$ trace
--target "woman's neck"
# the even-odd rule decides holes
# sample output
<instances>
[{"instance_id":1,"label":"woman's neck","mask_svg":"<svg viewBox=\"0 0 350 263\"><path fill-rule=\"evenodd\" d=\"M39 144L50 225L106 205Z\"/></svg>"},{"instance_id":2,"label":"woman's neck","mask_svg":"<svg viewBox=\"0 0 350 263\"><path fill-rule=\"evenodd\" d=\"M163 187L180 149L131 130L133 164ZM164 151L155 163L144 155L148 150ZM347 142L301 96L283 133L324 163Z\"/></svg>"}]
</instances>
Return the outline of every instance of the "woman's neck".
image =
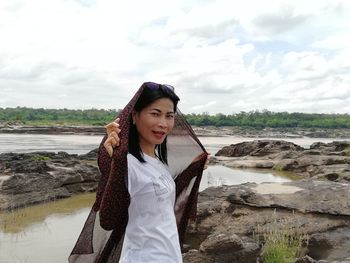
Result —
<instances>
[{"instance_id":1,"label":"woman's neck","mask_svg":"<svg viewBox=\"0 0 350 263\"><path fill-rule=\"evenodd\" d=\"M152 157L156 157L155 152L155 146L147 145L142 145L140 142L140 146L141 150L143 153Z\"/></svg>"}]
</instances>

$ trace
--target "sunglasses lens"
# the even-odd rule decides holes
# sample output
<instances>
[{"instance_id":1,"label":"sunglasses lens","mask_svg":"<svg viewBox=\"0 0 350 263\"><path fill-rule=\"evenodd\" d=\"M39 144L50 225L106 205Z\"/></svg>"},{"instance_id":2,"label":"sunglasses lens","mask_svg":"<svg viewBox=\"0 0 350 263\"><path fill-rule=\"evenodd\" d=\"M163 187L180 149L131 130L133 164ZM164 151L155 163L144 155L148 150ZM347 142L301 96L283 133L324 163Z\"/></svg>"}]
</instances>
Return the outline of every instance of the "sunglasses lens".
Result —
<instances>
[{"instance_id":1,"label":"sunglasses lens","mask_svg":"<svg viewBox=\"0 0 350 263\"><path fill-rule=\"evenodd\" d=\"M164 86L174 92L174 87L168 84L164 84L161 86Z\"/></svg>"},{"instance_id":2,"label":"sunglasses lens","mask_svg":"<svg viewBox=\"0 0 350 263\"><path fill-rule=\"evenodd\" d=\"M147 82L146 85L147 88L153 90L161 88L165 88L171 90L173 93L174 91L174 87L170 85L166 84L159 84L152 82Z\"/></svg>"},{"instance_id":3,"label":"sunglasses lens","mask_svg":"<svg viewBox=\"0 0 350 263\"><path fill-rule=\"evenodd\" d=\"M155 89L157 89L161 86L158 84L153 82L149 82L146 84L147 88L154 90Z\"/></svg>"}]
</instances>

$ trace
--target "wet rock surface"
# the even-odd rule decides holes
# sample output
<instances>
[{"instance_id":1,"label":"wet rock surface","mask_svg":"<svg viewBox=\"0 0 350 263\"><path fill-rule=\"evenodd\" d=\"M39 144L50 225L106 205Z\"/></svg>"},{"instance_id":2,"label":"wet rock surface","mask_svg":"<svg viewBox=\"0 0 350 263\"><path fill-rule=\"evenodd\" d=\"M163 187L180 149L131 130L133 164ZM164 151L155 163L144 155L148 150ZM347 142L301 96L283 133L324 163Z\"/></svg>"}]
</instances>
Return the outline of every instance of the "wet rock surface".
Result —
<instances>
[{"instance_id":1,"label":"wet rock surface","mask_svg":"<svg viewBox=\"0 0 350 263\"><path fill-rule=\"evenodd\" d=\"M216 153L216 157L217 156L239 157L244 156L264 156L279 153L283 151L303 151L303 148L293 143L280 140L256 140L249 142L243 142L224 147Z\"/></svg>"},{"instance_id":2,"label":"wet rock surface","mask_svg":"<svg viewBox=\"0 0 350 263\"><path fill-rule=\"evenodd\" d=\"M69 197L76 193L96 191L99 175L96 160L96 156L97 150L92 151L83 155L69 154L62 152L55 153L51 152L13 153L6 153L0 154L0 210L7 210L56 199L60 198Z\"/></svg>"},{"instance_id":3,"label":"wet rock surface","mask_svg":"<svg viewBox=\"0 0 350 263\"><path fill-rule=\"evenodd\" d=\"M184 255L184 262L258 262L263 242L260 237L274 230L287 231L291 234L303 236L308 242L305 248L307 253L314 261L306 261L310 258L302 258L297 262L345 262L350 256L350 185L325 181L301 180L287 183L271 183L259 184L249 183L236 186L225 186L214 188L208 188L199 194L198 205L198 216L195 224L190 225L188 233L192 235L196 234L203 237L198 247L194 247Z\"/></svg>"},{"instance_id":4,"label":"wet rock surface","mask_svg":"<svg viewBox=\"0 0 350 263\"><path fill-rule=\"evenodd\" d=\"M245 142L224 147L213 158L212 163L220 163L229 167L240 168L268 168L280 171L289 171L294 173L301 178L323 179L338 182L350 183L350 141L335 141L331 143L315 143L311 145L310 149L305 149L295 144L289 142L278 140L256 140L251 142Z\"/></svg>"}]
</instances>

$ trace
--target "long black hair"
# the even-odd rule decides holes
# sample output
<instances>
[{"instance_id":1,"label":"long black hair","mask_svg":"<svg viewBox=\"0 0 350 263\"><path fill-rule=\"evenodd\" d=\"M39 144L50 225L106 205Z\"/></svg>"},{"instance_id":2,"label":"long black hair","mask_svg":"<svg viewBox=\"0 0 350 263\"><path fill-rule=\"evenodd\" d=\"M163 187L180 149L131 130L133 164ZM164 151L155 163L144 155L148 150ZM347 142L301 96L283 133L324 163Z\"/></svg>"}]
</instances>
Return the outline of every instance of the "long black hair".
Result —
<instances>
[{"instance_id":1,"label":"long black hair","mask_svg":"<svg viewBox=\"0 0 350 263\"><path fill-rule=\"evenodd\" d=\"M163 84L159 84L152 82L146 82L143 90L134 107L134 110L139 113L146 107L155 101L162 98L166 98L170 99L173 103L174 107L174 113L176 113L177 105L180 98L175 94L173 86ZM131 119L130 120L129 138L128 149L129 153L131 154L141 162L145 163L139 143L139 135L135 125ZM156 153L158 157L163 163L167 164L167 138L165 138L163 142L156 146ZM132 118L132 116L128 117Z\"/></svg>"}]
</instances>

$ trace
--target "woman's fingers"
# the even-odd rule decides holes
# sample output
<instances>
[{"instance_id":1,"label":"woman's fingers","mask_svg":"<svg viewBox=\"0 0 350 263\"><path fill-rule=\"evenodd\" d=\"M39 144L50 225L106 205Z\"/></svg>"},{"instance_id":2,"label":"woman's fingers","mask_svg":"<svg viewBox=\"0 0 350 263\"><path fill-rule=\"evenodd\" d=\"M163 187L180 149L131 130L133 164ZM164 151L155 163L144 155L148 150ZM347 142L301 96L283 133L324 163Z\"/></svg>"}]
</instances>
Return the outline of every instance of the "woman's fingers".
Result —
<instances>
[{"instance_id":1,"label":"woman's fingers","mask_svg":"<svg viewBox=\"0 0 350 263\"><path fill-rule=\"evenodd\" d=\"M112 136L110 136L107 138L112 146L115 147L115 146L119 146L119 137L115 137L111 135Z\"/></svg>"},{"instance_id":2,"label":"woman's fingers","mask_svg":"<svg viewBox=\"0 0 350 263\"><path fill-rule=\"evenodd\" d=\"M113 154L113 149L115 146L119 146L120 142L120 139L118 135L120 132L119 123L120 119L118 117L116 120L104 126L106 130L108 136L105 142L104 141L104 146L110 156L114 155Z\"/></svg>"},{"instance_id":3,"label":"woman's fingers","mask_svg":"<svg viewBox=\"0 0 350 263\"><path fill-rule=\"evenodd\" d=\"M113 148L120 145L120 139L118 135L114 130L113 132L111 132L104 143L104 146L107 151L108 152L111 157L113 153Z\"/></svg>"},{"instance_id":4,"label":"woman's fingers","mask_svg":"<svg viewBox=\"0 0 350 263\"><path fill-rule=\"evenodd\" d=\"M110 132L112 133L108 136L112 138L113 138L113 144L111 145L115 146L119 146L120 142L120 139L118 133L120 132L120 128L118 132L112 131L114 132Z\"/></svg>"},{"instance_id":5,"label":"woman's fingers","mask_svg":"<svg viewBox=\"0 0 350 263\"><path fill-rule=\"evenodd\" d=\"M105 126L107 134L109 135L110 133L114 131L119 133L120 132L119 125L118 123L113 122L111 123L110 123Z\"/></svg>"},{"instance_id":6,"label":"woman's fingers","mask_svg":"<svg viewBox=\"0 0 350 263\"><path fill-rule=\"evenodd\" d=\"M111 144L112 147L119 146L119 141L120 141L118 137L116 138L112 136L108 136L107 141L106 139L107 144Z\"/></svg>"},{"instance_id":7,"label":"woman's fingers","mask_svg":"<svg viewBox=\"0 0 350 263\"><path fill-rule=\"evenodd\" d=\"M111 143L106 140L104 144L104 146L110 157L113 155L113 148L111 144Z\"/></svg>"},{"instance_id":8,"label":"woman's fingers","mask_svg":"<svg viewBox=\"0 0 350 263\"><path fill-rule=\"evenodd\" d=\"M117 118L116 120L110 123L105 126L107 134L110 135L110 133L114 131L118 133L120 132L119 124L119 120L121 119Z\"/></svg>"}]
</instances>

